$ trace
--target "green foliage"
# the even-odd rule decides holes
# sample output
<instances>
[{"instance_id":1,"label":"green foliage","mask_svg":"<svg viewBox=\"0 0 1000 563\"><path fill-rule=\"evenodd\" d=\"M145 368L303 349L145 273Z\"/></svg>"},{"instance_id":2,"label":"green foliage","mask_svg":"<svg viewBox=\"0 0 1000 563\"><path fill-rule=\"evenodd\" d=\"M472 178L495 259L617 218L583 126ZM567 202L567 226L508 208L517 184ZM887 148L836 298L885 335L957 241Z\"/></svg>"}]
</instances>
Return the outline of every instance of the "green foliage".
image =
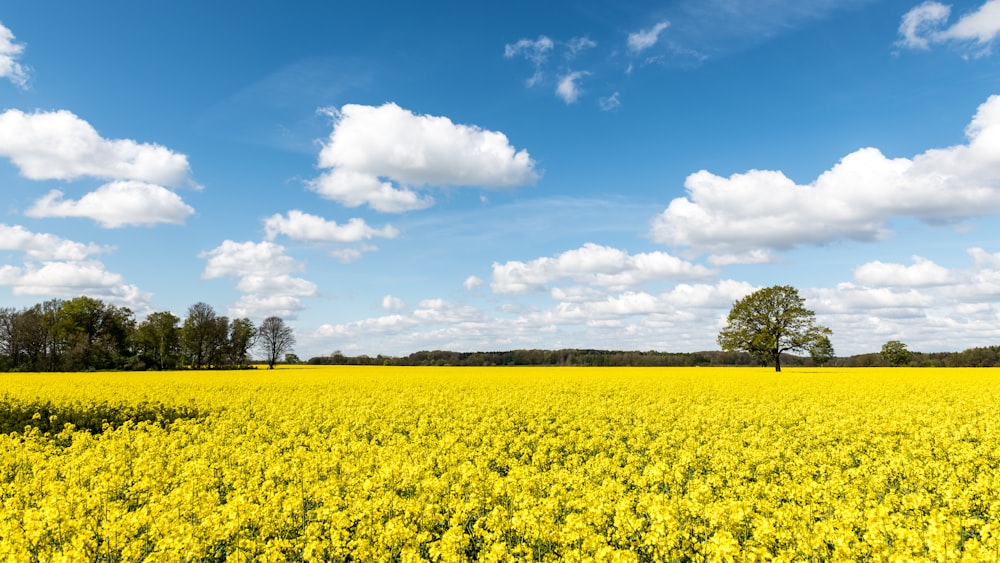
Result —
<instances>
[{"instance_id":1,"label":"green foliage","mask_svg":"<svg viewBox=\"0 0 1000 563\"><path fill-rule=\"evenodd\" d=\"M105 303L98 299L83 296L67 300L52 300L21 310L0 306L0 371L70 371L175 369L187 366L194 368L247 368L252 358L250 354L256 343L258 331L253 322L246 318L232 320L216 314L210 305L200 302L190 307L184 321L169 312L152 312L138 325L130 309ZM294 342L291 328L284 342Z\"/></svg>"},{"instance_id":2,"label":"green foliage","mask_svg":"<svg viewBox=\"0 0 1000 563\"><path fill-rule=\"evenodd\" d=\"M799 296L797 290L790 286L774 286L758 290L733 304L727 319L727 325L718 335L718 342L725 351L744 351L764 363L774 363L776 371L781 371L781 354L785 352L812 350L823 336L827 338L833 333L828 328L816 325L813 311L805 308L804 299Z\"/></svg>"},{"instance_id":3,"label":"green foliage","mask_svg":"<svg viewBox=\"0 0 1000 563\"><path fill-rule=\"evenodd\" d=\"M825 333L817 338L809 350L810 355L815 365L822 366L828 363L834 358L835 354L832 344L828 336Z\"/></svg>"},{"instance_id":4,"label":"green foliage","mask_svg":"<svg viewBox=\"0 0 1000 563\"><path fill-rule=\"evenodd\" d=\"M138 325L135 338L138 352L141 360L148 366L159 370L176 368L180 365L181 337L179 325L180 319L169 312L155 312L148 315L144 321Z\"/></svg>"},{"instance_id":5,"label":"green foliage","mask_svg":"<svg viewBox=\"0 0 1000 563\"><path fill-rule=\"evenodd\" d=\"M911 352L907 349L907 345L897 340L892 340L885 343L882 347L880 354L883 359L892 366L896 367L909 364L911 360L912 356Z\"/></svg>"}]
</instances>

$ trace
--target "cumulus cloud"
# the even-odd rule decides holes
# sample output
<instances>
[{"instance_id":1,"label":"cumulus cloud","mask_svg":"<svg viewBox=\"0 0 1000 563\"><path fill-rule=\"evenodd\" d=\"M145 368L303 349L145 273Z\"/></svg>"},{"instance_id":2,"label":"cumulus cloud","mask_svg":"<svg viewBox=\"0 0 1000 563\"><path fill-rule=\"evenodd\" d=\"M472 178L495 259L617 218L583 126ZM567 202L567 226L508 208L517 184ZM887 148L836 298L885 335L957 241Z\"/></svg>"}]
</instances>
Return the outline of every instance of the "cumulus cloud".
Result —
<instances>
[{"instance_id":1,"label":"cumulus cloud","mask_svg":"<svg viewBox=\"0 0 1000 563\"><path fill-rule=\"evenodd\" d=\"M107 252L109 248L91 243L86 244L66 239L47 233L34 233L18 225L13 225L0 224L0 250L22 251L27 259L32 260L82 261L96 254Z\"/></svg>"},{"instance_id":2,"label":"cumulus cloud","mask_svg":"<svg viewBox=\"0 0 1000 563\"><path fill-rule=\"evenodd\" d=\"M11 108L0 115L0 155L11 159L24 177L34 180L71 180L85 176L101 179L122 180L135 180L165 185L179 185L187 179L190 171L187 157L156 144L141 143L128 139L105 139L87 122L67 110L27 113Z\"/></svg>"},{"instance_id":3,"label":"cumulus cloud","mask_svg":"<svg viewBox=\"0 0 1000 563\"><path fill-rule=\"evenodd\" d=\"M163 186L174 186L188 181L190 170L186 156L155 144L140 143L129 139L105 139L87 122L67 110L27 113L12 108L0 114L0 155L10 159L24 177L33 180L71 180L88 177L112 181L76 200L64 199L62 191L55 190L38 200L26 213L31 217L83 217L92 219L109 228L131 225L151 225L159 223L181 224L195 211L176 194Z\"/></svg>"},{"instance_id":4,"label":"cumulus cloud","mask_svg":"<svg viewBox=\"0 0 1000 563\"><path fill-rule=\"evenodd\" d=\"M909 266L899 264L874 261L863 264L854 270L854 278L858 283L869 286L908 287L921 287L950 284L953 280L949 270L931 261L919 256L913 256L914 264Z\"/></svg>"},{"instance_id":5,"label":"cumulus cloud","mask_svg":"<svg viewBox=\"0 0 1000 563\"><path fill-rule=\"evenodd\" d=\"M290 210L286 216L277 213L265 220L265 232L268 240L273 240L280 234L295 240L299 240L311 242L328 242L349 243L370 239L375 237L384 238L395 238L399 231L390 225L377 229L370 226L361 218L352 218L345 224L339 224L334 221L329 221L321 217L303 212L299 210Z\"/></svg>"},{"instance_id":6,"label":"cumulus cloud","mask_svg":"<svg viewBox=\"0 0 1000 563\"><path fill-rule=\"evenodd\" d=\"M511 261L502 264L494 262L491 289L497 293L521 293L546 290L550 284L563 280L610 288L629 288L650 280L679 280L704 278L712 274L710 269L680 259L663 252L642 253L631 256L624 250L588 243L578 249L567 251L555 257L542 257L529 262Z\"/></svg>"},{"instance_id":7,"label":"cumulus cloud","mask_svg":"<svg viewBox=\"0 0 1000 563\"><path fill-rule=\"evenodd\" d=\"M397 297L390 295L385 295L382 300L381 304L382 308L391 311L398 311L404 309L405 304L403 300Z\"/></svg>"},{"instance_id":8,"label":"cumulus cloud","mask_svg":"<svg viewBox=\"0 0 1000 563\"><path fill-rule=\"evenodd\" d=\"M993 96L981 105L966 131L969 143L920 153L912 158L888 158L873 147L852 152L809 185L797 185L780 171L754 170L724 178L703 170L690 175L685 182L688 196L674 199L665 210L652 221L653 240L675 247L685 247L718 255L760 257L760 251L787 249L802 245L818 245L841 239L876 241L888 236L887 222L890 217L912 217L932 224L1000 213L1000 96Z\"/></svg>"},{"instance_id":9,"label":"cumulus cloud","mask_svg":"<svg viewBox=\"0 0 1000 563\"><path fill-rule=\"evenodd\" d=\"M13 295L23 295L68 298L85 295L115 304L127 306L135 310L142 310L148 307L150 294L139 290L137 286L126 283L120 274L108 271L101 262L90 260L78 261L46 261L39 264L30 262L21 267L6 265L0 266L0 285L10 286Z\"/></svg>"},{"instance_id":10,"label":"cumulus cloud","mask_svg":"<svg viewBox=\"0 0 1000 563\"><path fill-rule=\"evenodd\" d=\"M75 201L64 199L62 191L53 190L38 200L24 213L32 217L79 217L93 219L104 227L111 228L133 225L151 225L159 223L182 224L195 211L175 193L159 185L130 181L116 181L105 185Z\"/></svg>"},{"instance_id":11,"label":"cumulus cloud","mask_svg":"<svg viewBox=\"0 0 1000 563\"><path fill-rule=\"evenodd\" d=\"M807 292L808 305L818 313L825 314L838 313L838 314L863 312L868 315L885 316L891 317L919 315L921 310L932 305L934 300L930 294L915 288L871 287L860 286L850 282L843 282L829 288L815 288Z\"/></svg>"},{"instance_id":12,"label":"cumulus cloud","mask_svg":"<svg viewBox=\"0 0 1000 563\"><path fill-rule=\"evenodd\" d=\"M581 79L589 73L582 71L575 71L569 73L561 78L557 86L556 93L562 100L568 104L576 102L582 93L579 83Z\"/></svg>"},{"instance_id":13,"label":"cumulus cloud","mask_svg":"<svg viewBox=\"0 0 1000 563\"><path fill-rule=\"evenodd\" d=\"M666 29L671 23L667 21L662 21L657 23L652 27L648 29L630 33L628 37L628 44L629 50L635 53L639 53L655 45L659 38L660 33Z\"/></svg>"},{"instance_id":14,"label":"cumulus cloud","mask_svg":"<svg viewBox=\"0 0 1000 563\"><path fill-rule=\"evenodd\" d=\"M539 178L527 150L516 151L503 133L481 129L476 126L456 124L446 117L413 114L391 102L378 107L349 104L335 112L336 119L332 133L320 152L319 167L330 170L310 183L311 190L351 208L364 204L382 212L400 212L428 207L434 200L428 196L419 194L414 190L430 186L474 186L488 188L510 187L533 184Z\"/></svg>"},{"instance_id":15,"label":"cumulus cloud","mask_svg":"<svg viewBox=\"0 0 1000 563\"><path fill-rule=\"evenodd\" d=\"M249 294L241 296L239 300L228 307L228 315L234 318L260 318L270 316L277 316L286 319L295 319L300 311L304 308L298 296L277 294L272 295Z\"/></svg>"},{"instance_id":16,"label":"cumulus cloud","mask_svg":"<svg viewBox=\"0 0 1000 563\"><path fill-rule=\"evenodd\" d=\"M24 50L24 45L16 42L15 37L10 29L0 23L0 77L6 78L16 85L22 88L26 87L28 82L29 72L28 68L20 63L19 60Z\"/></svg>"},{"instance_id":17,"label":"cumulus cloud","mask_svg":"<svg viewBox=\"0 0 1000 563\"><path fill-rule=\"evenodd\" d=\"M973 259L975 265L980 268L991 268L1000 270L1000 253L990 253L979 247L973 247L968 250L968 252Z\"/></svg>"},{"instance_id":18,"label":"cumulus cloud","mask_svg":"<svg viewBox=\"0 0 1000 563\"><path fill-rule=\"evenodd\" d=\"M602 288L582 288L552 289L553 302L549 308L520 308L501 307L493 313L439 299L422 300L414 310L339 324L325 324L306 337L312 345L323 348L339 348L376 353L409 353L418 349L487 350L526 348L592 347L605 349L609 340L624 349L645 349L694 350L715 348L713 327L706 330L705 326L719 323L734 301L751 292L755 288L743 282L724 280L713 284L681 284L666 292L657 294L646 291L609 292Z\"/></svg>"},{"instance_id":19,"label":"cumulus cloud","mask_svg":"<svg viewBox=\"0 0 1000 563\"><path fill-rule=\"evenodd\" d=\"M463 283L463 287L468 291L472 291L477 289L483 285L483 280L478 277L474 275L470 275L465 279Z\"/></svg>"},{"instance_id":20,"label":"cumulus cloud","mask_svg":"<svg viewBox=\"0 0 1000 563\"><path fill-rule=\"evenodd\" d=\"M304 308L300 298L317 294L317 286L312 282L289 275L301 270L302 266L286 253L284 247L268 241L257 243L226 240L215 249L201 253L199 257L207 260L202 276L205 280L229 276L238 278L237 289L245 294L230 309L230 315L240 317L265 317L271 315L291 317Z\"/></svg>"},{"instance_id":21,"label":"cumulus cloud","mask_svg":"<svg viewBox=\"0 0 1000 563\"><path fill-rule=\"evenodd\" d=\"M435 299L421 300L416 308L343 324L327 324L307 337L323 350L337 348L369 353L407 354L419 349L488 350L521 348L606 347L609 341L621 349L687 351L717 349L715 338L734 302L759 288L745 281L726 279L713 282L678 283L661 292L642 286L617 288L585 284L549 288L547 303L545 293L532 296L530 304L498 303L492 311ZM970 267L948 269L916 256L907 264L871 260L857 267L853 281L833 281L830 285L800 288L807 307L816 311L819 323L832 328L838 354L876 352L881 343L896 338L921 351L956 350L989 344L1000 337L1000 252L977 247L968 249Z\"/></svg>"},{"instance_id":22,"label":"cumulus cloud","mask_svg":"<svg viewBox=\"0 0 1000 563\"><path fill-rule=\"evenodd\" d=\"M114 304L128 307L140 313L149 309L150 293L144 292L134 285L126 283L122 275L108 271L103 263L94 259L95 255L110 252L112 248L91 243L81 243L46 233L35 233L21 226L0 224L0 250L22 253L24 259L22 265L0 264L0 286L9 286L13 295L21 295L69 298L83 294Z\"/></svg>"},{"instance_id":23,"label":"cumulus cloud","mask_svg":"<svg viewBox=\"0 0 1000 563\"><path fill-rule=\"evenodd\" d=\"M964 45L974 45L974 55L984 55L989 53L993 42L1000 33L1000 0L988 0L976 10L963 16L955 23L949 27L944 27L950 16L950 6L934 1L925 2L908 11L902 18L899 28L900 37L898 44L905 47L917 49L928 49L932 44L953 43Z\"/></svg>"}]
</instances>

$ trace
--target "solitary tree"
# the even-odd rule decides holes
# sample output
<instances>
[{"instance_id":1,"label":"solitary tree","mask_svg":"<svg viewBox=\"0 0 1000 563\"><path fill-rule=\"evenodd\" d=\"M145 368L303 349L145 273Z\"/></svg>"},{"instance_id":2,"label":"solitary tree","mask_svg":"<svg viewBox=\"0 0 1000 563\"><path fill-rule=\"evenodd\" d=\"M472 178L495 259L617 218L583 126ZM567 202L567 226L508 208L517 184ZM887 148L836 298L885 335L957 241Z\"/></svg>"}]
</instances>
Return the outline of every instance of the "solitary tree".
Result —
<instances>
[{"instance_id":1,"label":"solitary tree","mask_svg":"<svg viewBox=\"0 0 1000 563\"><path fill-rule=\"evenodd\" d=\"M885 343L882 347L880 354L884 360L888 362L891 366L897 367L909 363L911 358L911 353L907 348L906 344L897 340L892 340Z\"/></svg>"},{"instance_id":2,"label":"solitary tree","mask_svg":"<svg viewBox=\"0 0 1000 563\"><path fill-rule=\"evenodd\" d=\"M283 354L291 351L295 343L295 337L292 328L286 325L280 317L270 316L262 322L258 330L258 343L267 358L269 369L273 369L274 365Z\"/></svg>"},{"instance_id":3,"label":"solitary tree","mask_svg":"<svg viewBox=\"0 0 1000 563\"><path fill-rule=\"evenodd\" d=\"M780 356L783 352L812 350L823 336L828 338L833 332L828 328L814 324L815 316L813 311L805 308L804 299L799 296L797 290L790 286L774 286L761 289L735 302L728 316L727 326L719 333L717 340L724 351L744 351L761 360L773 362L777 371L781 371Z\"/></svg>"}]
</instances>

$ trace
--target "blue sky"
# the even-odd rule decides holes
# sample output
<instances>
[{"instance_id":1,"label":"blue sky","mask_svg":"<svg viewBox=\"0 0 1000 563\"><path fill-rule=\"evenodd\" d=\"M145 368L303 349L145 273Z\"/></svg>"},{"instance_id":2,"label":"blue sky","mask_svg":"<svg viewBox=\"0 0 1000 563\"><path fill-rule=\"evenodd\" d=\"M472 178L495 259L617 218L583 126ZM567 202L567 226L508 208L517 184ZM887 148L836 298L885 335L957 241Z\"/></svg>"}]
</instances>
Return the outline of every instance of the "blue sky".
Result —
<instances>
[{"instance_id":1,"label":"blue sky","mask_svg":"<svg viewBox=\"0 0 1000 563\"><path fill-rule=\"evenodd\" d=\"M93 3L41 0L0 7L0 305L17 307L85 294L134 309L138 318L165 309L183 317L191 304L203 300L230 317L282 315L296 330L299 355L407 353L423 349L480 350L578 347L680 351L712 349L731 303L757 288L777 284L797 286L842 354L876 351L893 338L924 352L1000 344L1000 10L1000 0L959 2L726 0L643 2L369 3L248 1L236 5L179 0L165 5L119 1Z\"/></svg>"}]
</instances>

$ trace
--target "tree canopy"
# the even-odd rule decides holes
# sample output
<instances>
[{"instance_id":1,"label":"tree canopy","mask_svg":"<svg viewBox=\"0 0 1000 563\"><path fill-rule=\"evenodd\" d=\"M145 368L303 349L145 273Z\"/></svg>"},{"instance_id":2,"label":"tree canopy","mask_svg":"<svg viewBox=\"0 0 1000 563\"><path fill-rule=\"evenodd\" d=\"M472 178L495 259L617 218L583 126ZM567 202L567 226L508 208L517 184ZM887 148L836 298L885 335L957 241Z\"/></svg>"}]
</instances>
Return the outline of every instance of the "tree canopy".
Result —
<instances>
[{"instance_id":1,"label":"tree canopy","mask_svg":"<svg viewBox=\"0 0 1000 563\"><path fill-rule=\"evenodd\" d=\"M911 353L908 349L906 344L897 340L890 340L883 345L880 352L881 357L887 362L894 367L902 366L910 362L911 358Z\"/></svg>"},{"instance_id":2,"label":"tree canopy","mask_svg":"<svg viewBox=\"0 0 1000 563\"><path fill-rule=\"evenodd\" d=\"M246 368L252 360L251 353L258 343L258 329L250 319L219 316L209 304L200 301L191 306L184 320L167 311L151 312L139 323L130 309L105 303L95 298L82 296L67 300L53 299L21 310L0 306L0 370L41 371L128 370L194 368ZM290 352L294 337L290 328L285 327L282 353ZM268 358L271 365L281 357Z\"/></svg>"},{"instance_id":3,"label":"tree canopy","mask_svg":"<svg viewBox=\"0 0 1000 563\"><path fill-rule=\"evenodd\" d=\"M805 307L803 299L795 288L790 286L774 286L758 290L735 302L727 318L727 325L719 334L717 340L724 351L744 351L764 363L773 363L776 371L781 371L781 353L795 351L810 351L815 348L828 346L831 329L815 324L815 313ZM816 349L821 355L824 350Z\"/></svg>"}]
</instances>

